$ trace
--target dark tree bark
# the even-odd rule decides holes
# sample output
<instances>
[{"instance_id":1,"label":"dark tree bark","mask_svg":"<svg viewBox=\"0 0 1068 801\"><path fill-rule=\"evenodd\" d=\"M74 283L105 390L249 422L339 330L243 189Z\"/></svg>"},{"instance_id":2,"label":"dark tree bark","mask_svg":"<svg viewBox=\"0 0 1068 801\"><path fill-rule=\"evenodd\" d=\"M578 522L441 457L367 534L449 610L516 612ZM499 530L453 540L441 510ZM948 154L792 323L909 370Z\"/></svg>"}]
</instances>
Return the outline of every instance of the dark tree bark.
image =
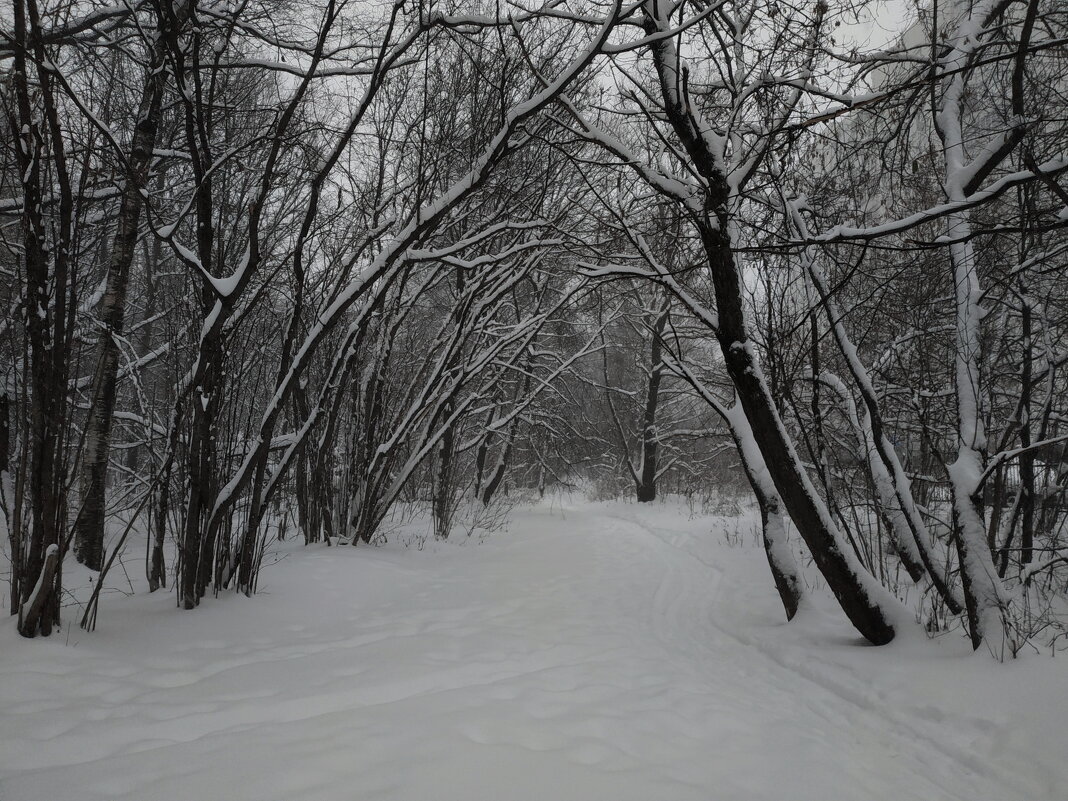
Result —
<instances>
[{"instance_id":1,"label":"dark tree bark","mask_svg":"<svg viewBox=\"0 0 1068 801\"><path fill-rule=\"evenodd\" d=\"M454 477L457 420L447 424L438 447L438 458L434 476L432 506L433 524L435 537L439 539L447 539L450 533L455 500ZM453 313L454 323L458 328L463 325L466 306L463 299L466 283L464 268L460 267L456 272L456 306ZM453 417L456 407L453 398L448 398L442 405L438 418L444 420L448 420ZM458 370L462 354L462 348L457 346L451 356L449 367L450 371Z\"/></svg>"},{"instance_id":2,"label":"dark tree bark","mask_svg":"<svg viewBox=\"0 0 1068 801\"><path fill-rule=\"evenodd\" d=\"M484 506L488 506L501 486L509 465L515 438L520 420L519 415L515 415L510 422L500 455L489 478L481 492L481 500ZM524 371L526 375L515 400L518 405L530 392L531 368L528 363Z\"/></svg>"},{"instance_id":3,"label":"dark tree bark","mask_svg":"<svg viewBox=\"0 0 1068 801\"><path fill-rule=\"evenodd\" d=\"M789 548L786 529L787 515L771 481L766 465L761 463L761 458L742 410L733 409L726 417L739 452L742 466L757 501L761 517L762 541L773 579L788 621L793 619L797 612L803 595L801 580L794 557Z\"/></svg>"},{"instance_id":4,"label":"dark tree bark","mask_svg":"<svg viewBox=\"0 0 1068 801\"><path fill-rule=\"evenodd\" d=\"M694 216L714 288L718 317L716 334L727 370L779 495L837 601L858 631L873 644L886 644L894 638L895 628L871 591L875 582L843 549L838 531L818 497L784 428L748 335L742 285L730 238L729 185L692 114L686 99L678 94L684 82L676 71L677 58L671 38L659 38L650 45L660 82L660 90L668 120L705 184L704 211ZM646 32L652 37L659 33L659 22L646 14Z\"/></svg>"},{"instance_id":5,"label":"dark tree bark","mask_svg":"<svg viewBox=\"0 0 1068 801\"><path fill-rule=\"evenodd\" d=\"M47 56L42 42L39 15L36 0L17 0L14 4L14 65L12 77L20 137L16 155L23 194L21 228L26 286L23 298L30 378L29 474L26 484L30 517L29 542L23 542L23 531L12 557L23 561L14 574L19 578L20 612L19 632L25 637L48 636L60 620L60 593L66 480L63 455L67 415L67 377L70 348L68 319L73 312L70 269L74 204L64 144ZM51 160L51 175L57 186L59 201L51 238L47 233L42 191L42 167L46 150ZM29 73L27 55L32 55L36 69L32 78Z\"/></svg>"},{"instance_id":6,"label":"dark tree bark","mask_svg":"<svg viewBox=\"0 0 1068 801\"><path fill-rule=\"evenodd\" d=\"M1025 298L1022 304L1021 323L1024 349L1021 376L1021 399L1020 444L1025 450L1020 457L1021 553L1020 562L1025 565L1032 563L1034 547L1034 494L1035 482L1034 453L1029 449L1032 443L1031 412L1033 343L1032 342L1032 308Z\"/></svg>"},{"instance_id":7,"label":"dark tree bark","mask_svg":"<svg viewBox=\"0 0 1068 801\"><path fill-rule=\"evenodd\" d=\"M106 483L110 446L110 439L117 388L119 348L116 340L124 334L126 297L130 270L134 257L143 202L142 192L147 182L160 121L161 105L166 80L165 51L161 40L165 33L166 17L161 17L159 31L143 89L126 169L125 181L107 270L106 289L100 306L100 341L89 412L86 427L81 479L82 507L76 526L75 553L78 561L97 572L103 567L106 504Z\"/></svg>"},{"instance_id":8,"label":"dark tree bark","mask_svg":"<svg viewBox=\"0 0 1068 801\"><path fill-rule=\"evenodd\" d=\"M642 422L642 437L641 468L636 487L636 498L639 503L650 502L656 499L659 440L656 430L660 388L664 366L662 359L662 338L670 313L670 302L667 298L653 325L650 349L650 368Z\"/></svg>"},{"instance_id":9,"label":"dark tree bark","mask_svg":"<svg viewBox=\"0 0 1068 801\"><path fill-rule=\"evenodd\" d=\"M0 502L5 504L6 519L11 559L11 576L9 582L9 607L12 614L17 613L19 602L19 590L20 584L18 572L20 567L18 552L20 538L14 499L7 496L11 480L11 444L10 403L7 387L0 387Z\"/></svg>"}]
</instances>

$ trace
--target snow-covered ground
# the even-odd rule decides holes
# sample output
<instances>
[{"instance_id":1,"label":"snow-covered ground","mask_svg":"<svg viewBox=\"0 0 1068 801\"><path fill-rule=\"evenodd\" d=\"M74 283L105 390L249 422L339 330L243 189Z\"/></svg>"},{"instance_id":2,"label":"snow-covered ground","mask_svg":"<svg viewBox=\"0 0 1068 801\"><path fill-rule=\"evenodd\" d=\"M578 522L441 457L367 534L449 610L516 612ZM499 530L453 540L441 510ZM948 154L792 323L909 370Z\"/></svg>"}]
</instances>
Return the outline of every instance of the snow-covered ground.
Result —
<instances>
[{"instance_id":1,"label":"snow-covered ground","mask_svg":"<svg viewBox=\"0 0 1068 801\"><path fill-rule=\"evenodd\" d=\"M50 639L22 641L9 620L0 630L0 797L3 801L322 800L491 801L594 799L729 801L735 799L1049 801L1068 799L1068 666L1063 657L1033 656L1003 665L949 637L933 642L916 633L882 649L864 646L823 593L791 624L785 624L750 522L691 516L679 505L592 504L576 501L516 510L509 528L482 541L372 548L278 547L281 560L263 570L259 596L210 598L194 613L178 611L169 592L105 597L95 634L70 627Z\"/></svg>"}]
</instances>

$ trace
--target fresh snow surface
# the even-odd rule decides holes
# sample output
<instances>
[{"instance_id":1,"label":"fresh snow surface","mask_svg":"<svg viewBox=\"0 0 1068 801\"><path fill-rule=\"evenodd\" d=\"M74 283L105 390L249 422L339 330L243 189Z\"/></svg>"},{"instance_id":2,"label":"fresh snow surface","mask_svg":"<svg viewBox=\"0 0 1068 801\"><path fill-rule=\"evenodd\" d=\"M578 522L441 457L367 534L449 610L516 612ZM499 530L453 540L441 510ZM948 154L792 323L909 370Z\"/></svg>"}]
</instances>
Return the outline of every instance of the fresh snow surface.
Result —
<instances>
[{"instance_id":1,"label":"fresh snow surface","mask_svg":"<svg viewBox=\"0 0 1068 801\"><path fill-rule=\"evenodd\" d=\"M913 631L883 649L863 645L819 586L793 624L784 622L752 520L692 515L680 504L594 504L573 500L516 510L508 527L481 540L352 548L279 544L262 574L259 596L209 598L194 613L176 610L172 593L104 596L97 633L81 632L69 608L67 628L51 638L24 642L10 619L0 630L0 798L4 801L197 801L532 800L728 801L747 799L806 801L1060 801L1068 797L1068 674L1063 657L1032 656L1003 665L969 650L959 634L932 641ZM140 567L131 552L130 576Z\"/></svg>"}]
</instances>

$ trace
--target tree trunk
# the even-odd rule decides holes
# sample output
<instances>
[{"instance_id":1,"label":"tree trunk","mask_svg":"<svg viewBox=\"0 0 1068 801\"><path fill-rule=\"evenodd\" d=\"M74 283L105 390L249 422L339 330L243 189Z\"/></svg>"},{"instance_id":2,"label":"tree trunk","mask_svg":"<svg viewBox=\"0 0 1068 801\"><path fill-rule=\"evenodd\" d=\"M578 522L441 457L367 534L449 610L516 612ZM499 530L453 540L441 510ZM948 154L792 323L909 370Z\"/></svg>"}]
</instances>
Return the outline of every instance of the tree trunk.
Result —
<instances>
[{"instance_id":1,"label":"tree trunk","mask_svg":"<svg viewBox=\"0 0 1068 801\"><path fill-rule=\"evenodd\" d=\"M1031 421L1031 395L1033 346L1032 339L1032 311L1029 302L1025 297L1022 307L1022 332L1024 349L1021 376L1021 397L1020 446L1025 449L1020 458L1021 550L1020 562L1023 566L1029 564L1033 561L1034 539L1034 490L1035 484L1034 453L1028 449L1032 444Z\"/></svg>"},{"instance_id":2,"label":"tree trunk","mask_svg":"<svg viewBox=\"0 0 1068 801\"><path fill-rule=\"evenodd\" d=\"M20 584L18 572L21 564L19 556L20 544L18 511L15 507L15 496L11 472L11 445L10 402L5 379L0 379L5 381L5 385L0 388L0 503L5 514L5 520L9 541L11 573L9 581L9 608L12 614L17 613L19 602L19 590Z\"/></svg>"},{"instance_id":3,"label":"tree trunk","mask_svg":"<svg viewBox=\"0 0 1068 801\"><path fill-rule=\"evenodd\" d=\"M672 38L660 37L650 44L668 119L706 185L704 211L695 217L714 288L718 314L716 336L730 377L780 498L842 609L858 631L874 645L889 643L896 631L880 601L887 593L845 547L842 537L808 477L779 416L747 330L741 279L732 248L728 210L731 189L686 101L678 95L683 83ZM645 30L651 37L667 26L667 19L654 19L647 10Z\"/></svg>"},{"instance_id":4,"label":"tree trunk","mask_svg":"<svg viewBox=\"0 0 1068 801\"><path fill-rule=\"evenodd\" d=\"M945 219L955 303L954 382L957 412L957 458L948 468L952 494L954 538L957 546L968 626L973 648L978 648L984 638L992 638L991 650L999 648L1009 632L1003 615L1001 591L987 539L983 505L982 480L986 457L987 441L980 408L981 360L980 324L983 312L981 305L982 295L975 256L969 212L965 209L948 214ZM956 30L942 32L951 44L940 66L949 79L938 105L933 108L933 123L941 141L944 166L943 189L950 204L965 200L966 194L963 179L975 165L969 162L962 124L968 67L980 40L978 32L993 3L968 7L964 17L954 21Z\"/></svg>"},{"instance_id":5,"label":"tree trunk","mask_svg":"<svg viewBox=\"0 0 1068 801\"><path fill-rule=\"evenodd\" d=\"M650 351L650 370L642 422L642 440L641 465L636 490L636 498L639 503L655 501L657 488L658 442L656 427L659 393L663 370L662 355L662 337L669 315L670 308L669 301L665 299L664 306L656 318L652 332Z\"/></svg>"},{"instance_id":6,"label":"tree trunk","mask_svg":"<svg viewBox=\"0 0 1068 801\"><path fill-rule=\"evenodd\" d=\"M149 68L140 103L108 266L105 293L101 302L100 317L102 328L89 412L86 424L81 480L82 508L77 521L75 551L78 561L98 572L103 566L106 505L106 483L112 422L116 397L119 350L117 339L123 335L128 278L134 257L142 205L142 191L146 184L157 135L165 76L162 47L157 46Z\"/></svg>"},{"instance_id":7,"label":"tree trunk","mask_svg":"<svg viewBox=\"0 0 1068 801\"><path fill-rule=\"evenodd\" d=\"M726 419L739 452L742 465L758 503L761 519L763 545L776 588L784 608L787 620L792 620L796 614L803 596L800 574L787 539L786 525L787 517L773 482L761 455L743 410L736 404L727 412Z\"/></svg>"},{"instance_id":8,"label":"tree trunk","mask_svg":"<svg viewBox=\"0 0 1068 801\"><path fill-rule=\"evenodd\" d=\"M34 637L39 630L47 636L51 628L50 607L53 603L53 584L59 567L59 545L53 544L47 548L37 583L25 600L20 610L19 632L28 637Z\"/></svg>"},{"instance_id":9,"label":"tree trunk","mask_svg":"<svg viewBox=\"0 0 1068 801\"><path fill-rule=\"evenodd\" d=\"M22 301L27 334L31 407L26 488L30 517L29 542L20 541L12 558L22 562L12 575L19 578L20 633L27 637L48 636L59 622L62 549L61 533L65 519L65 474L63 452L67 415L67 362L70 351L68 316L74 311L69 282L69 259L72 253L74 203L65 157L64 142L42 40L36 3L14 2L14 61L12 77L20 136L16 156L23 195L21 229L26 286ZM52 161L49 175L58 187L58 214L46 225L41 185L46 142ZM27 54L33 55L37 73L31 78L28 72ZM50 239L47 232L50 228L57 233Z\"/></svg>"},{"instance_id":10,"label":"tree trunk","mask_svg":"<svg viewBox=\"0 0 1068 801\"><path fill-rule=\"evenodd\" d=\"M455 424L449 424L443 433L438 450L438 461L433 484L433 524L435 537L439 539L447 539L450 532L453 507L453 472L455 453ZM446 419L452 415L453 407L451 400L443 406L441 414Z\"/></svg>"}]
</instances>

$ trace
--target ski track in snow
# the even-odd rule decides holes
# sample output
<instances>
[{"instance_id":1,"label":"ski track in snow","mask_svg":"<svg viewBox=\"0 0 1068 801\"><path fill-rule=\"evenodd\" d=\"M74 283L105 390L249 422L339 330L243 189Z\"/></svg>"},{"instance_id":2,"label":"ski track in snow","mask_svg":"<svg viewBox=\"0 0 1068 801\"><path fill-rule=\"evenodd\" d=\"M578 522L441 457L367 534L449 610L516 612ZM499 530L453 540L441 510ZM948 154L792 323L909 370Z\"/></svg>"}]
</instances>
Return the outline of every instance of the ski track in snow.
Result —
<instances>
[{"instance_id":1,"label":"ski track in snow","mask_svg":"<svg viewBox=\"0 0 1068 801\"><path fill-rule=\"evenodd\" d=\"M207 798L312 800L553 799L872 801L1058 801L1068 796L1068 772L1062 752L1068 720L1068 683L1062 660L1037 657L1002 666L948 638L933 643L910 632L883 650L862 645L827 595L816 592L793 624L784 624L762 551L748 536L744 547L728 547L721 530L735 521L688 516L678 505L574 504L565 509L518 509L509 530L479 544L429 544L426 550L281 546L287 558L263 571L260 596L210 598L193 614L176 610L168 593L104 600L98 632L65 631L47 640L21 641L10 622L0 633L0 798L4 801L184 801Z\"/></svg>"}]
</instances>

